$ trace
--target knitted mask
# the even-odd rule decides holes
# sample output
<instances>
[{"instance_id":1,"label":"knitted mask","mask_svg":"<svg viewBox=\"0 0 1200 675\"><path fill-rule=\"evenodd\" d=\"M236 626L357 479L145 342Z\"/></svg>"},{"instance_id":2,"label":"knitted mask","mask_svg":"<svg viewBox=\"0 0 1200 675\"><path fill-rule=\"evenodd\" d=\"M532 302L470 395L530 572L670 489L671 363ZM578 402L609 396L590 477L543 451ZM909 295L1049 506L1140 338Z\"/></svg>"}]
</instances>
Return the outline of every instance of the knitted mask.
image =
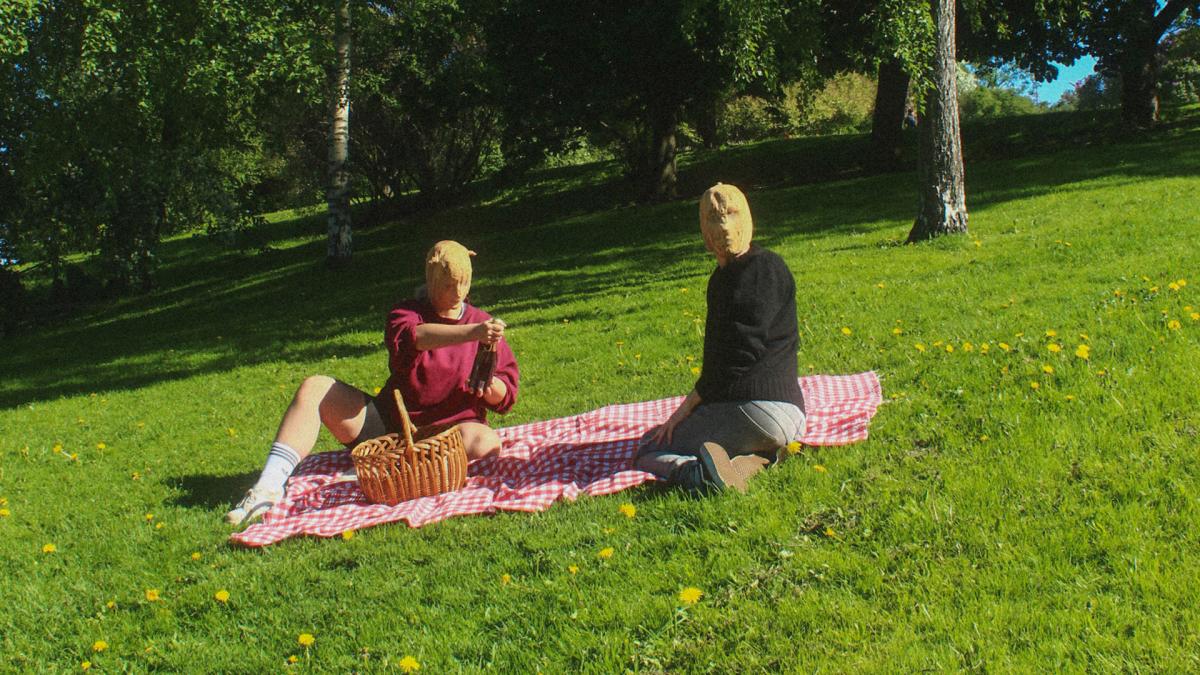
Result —
<instances>
[{"instance_id":1,"label":"knitted mask","mask_svg":"<svg viewBox=\"0 0 1200 675\"><path fill-rule=\"evenodd\" d=\"M701 230L707 249L720 257L735 257L746 252L749 248L753 232L752 216L745 195L735 186L718 183L705 192L699 203L699 210Z\"/></svg>"},{"instance_id":2,"label":"knitted mask","mask_svg":"<svg viewBox=\"0 0 1200 675\"><path fill-rule=\"evenodd\" d=\"M444 240L436 243L427 254L425 270L426 276L426 284L430 298L437 304L448 304L448 307L439 307L439 309L447 309L459 306L469 293L472 277L472 266L470 257L476 254L455 241Z\"/></svg>"}]
</instances>

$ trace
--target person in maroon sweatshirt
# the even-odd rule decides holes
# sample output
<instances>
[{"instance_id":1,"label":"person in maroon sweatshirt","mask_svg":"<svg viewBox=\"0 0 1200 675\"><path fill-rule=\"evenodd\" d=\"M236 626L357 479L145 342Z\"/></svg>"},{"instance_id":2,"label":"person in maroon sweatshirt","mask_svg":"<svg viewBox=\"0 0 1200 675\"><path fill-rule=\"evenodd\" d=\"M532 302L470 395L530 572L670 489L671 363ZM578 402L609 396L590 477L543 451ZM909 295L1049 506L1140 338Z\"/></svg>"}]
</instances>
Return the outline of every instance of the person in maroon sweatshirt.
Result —
<instances>
[{"instance_id":1,"label":"person in maroon sweatshirt","mask_svg":"<svg viewBox=\"0 0 1200 675\"><path fill-rule=\"evenodd\" d=\"M453 240L435 243L426 258L426 285L417 291L416 298L402 301L391 310L385 331L390 375L376 398L352 386L328 376L310 376L300 385L281 422L259 480L226 516L227 523L243 525L257 519L285 495L287 481L296 465L312 451L322 424L338 441L349 445L401 429L392 391L398 388L420 437L458 423L469 459L478 459L499 450L501 443L497 433L487 425L487 411L506 413L516 402L519 374L515 357L504 337L505 324L466 302L472 279L471 252ZM484 345L496 347L496 372L482 389L470 390L468 384L477 351Z\"/></svg>"}]
</instances>

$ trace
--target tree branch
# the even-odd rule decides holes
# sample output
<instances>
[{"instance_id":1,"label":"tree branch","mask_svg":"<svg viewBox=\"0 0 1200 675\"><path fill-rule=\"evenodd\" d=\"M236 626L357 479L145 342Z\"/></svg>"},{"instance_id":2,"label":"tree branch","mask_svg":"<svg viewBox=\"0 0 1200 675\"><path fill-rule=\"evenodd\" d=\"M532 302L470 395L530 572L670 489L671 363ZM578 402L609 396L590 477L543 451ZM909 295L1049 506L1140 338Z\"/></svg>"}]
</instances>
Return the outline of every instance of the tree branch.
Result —
<instances>
[{"instance_id":1,"label":"tree branch","mask_svg":"<svg viewBox=\"0 0 1200 675\"><path fill-rule=\"evenodd\" d=\"M1198 4L1195 0L1170 0L1166 5L1155 17L1154 24L1156 40L1161 37L1174 21L1186 10Z\"/></svg>"}]
</instances>

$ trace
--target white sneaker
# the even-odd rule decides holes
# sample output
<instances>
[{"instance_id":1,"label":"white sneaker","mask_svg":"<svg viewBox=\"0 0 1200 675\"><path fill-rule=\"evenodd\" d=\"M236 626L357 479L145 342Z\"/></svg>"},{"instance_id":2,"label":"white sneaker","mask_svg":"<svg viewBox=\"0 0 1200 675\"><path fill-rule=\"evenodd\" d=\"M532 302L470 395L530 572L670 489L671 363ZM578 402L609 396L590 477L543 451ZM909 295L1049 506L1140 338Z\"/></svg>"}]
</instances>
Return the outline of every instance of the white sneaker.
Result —
<instances>
[{"instance_id":1,"label":"white sneaker","mask_svg":"<svg viewBox=\"0 0 1200 675\"><path fill-rule=\"evenodd\" d=\"M224 518L227 523L240 527L260 519L262 515L273 507L275 503L283 499L285 492L281 490L272 491L251 488L242 499Z\"/></svg>"}]
</instances>

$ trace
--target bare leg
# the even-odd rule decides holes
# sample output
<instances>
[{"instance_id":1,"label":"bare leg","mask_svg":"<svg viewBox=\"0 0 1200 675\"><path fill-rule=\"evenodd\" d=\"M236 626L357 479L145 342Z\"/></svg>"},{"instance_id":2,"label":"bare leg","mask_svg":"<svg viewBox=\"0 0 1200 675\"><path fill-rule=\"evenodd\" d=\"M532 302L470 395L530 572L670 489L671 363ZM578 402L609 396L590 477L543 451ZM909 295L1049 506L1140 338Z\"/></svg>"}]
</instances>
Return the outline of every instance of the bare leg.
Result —
<instances>
[{"instance_id":1,"label":"bare leg","mask_svg":"<svg viewBox=\"0 0 1200 675\"><path fill-rule=\"evenodd\" d=\"M310 453L315 444L322 424L328 429L335 439L344 444L353 441L361 432L366 416L366 408L369 396L356 388L327 376L316 375L306 378L297 391L291 403L283 415L275 440L292 448L302 458Z\"/></svg>"},{"instance_id":2,"label":"bare leg","mask_svg":"<svg viewBox=\"0 0 1200 675\"><path fill-rule=\"evenodd\" d=\"M478 459L498 451L502 445L497 433L485 424L474 422L465 422L459 425L467 456L469 460Z\"/></svg>"}]
</instances>

